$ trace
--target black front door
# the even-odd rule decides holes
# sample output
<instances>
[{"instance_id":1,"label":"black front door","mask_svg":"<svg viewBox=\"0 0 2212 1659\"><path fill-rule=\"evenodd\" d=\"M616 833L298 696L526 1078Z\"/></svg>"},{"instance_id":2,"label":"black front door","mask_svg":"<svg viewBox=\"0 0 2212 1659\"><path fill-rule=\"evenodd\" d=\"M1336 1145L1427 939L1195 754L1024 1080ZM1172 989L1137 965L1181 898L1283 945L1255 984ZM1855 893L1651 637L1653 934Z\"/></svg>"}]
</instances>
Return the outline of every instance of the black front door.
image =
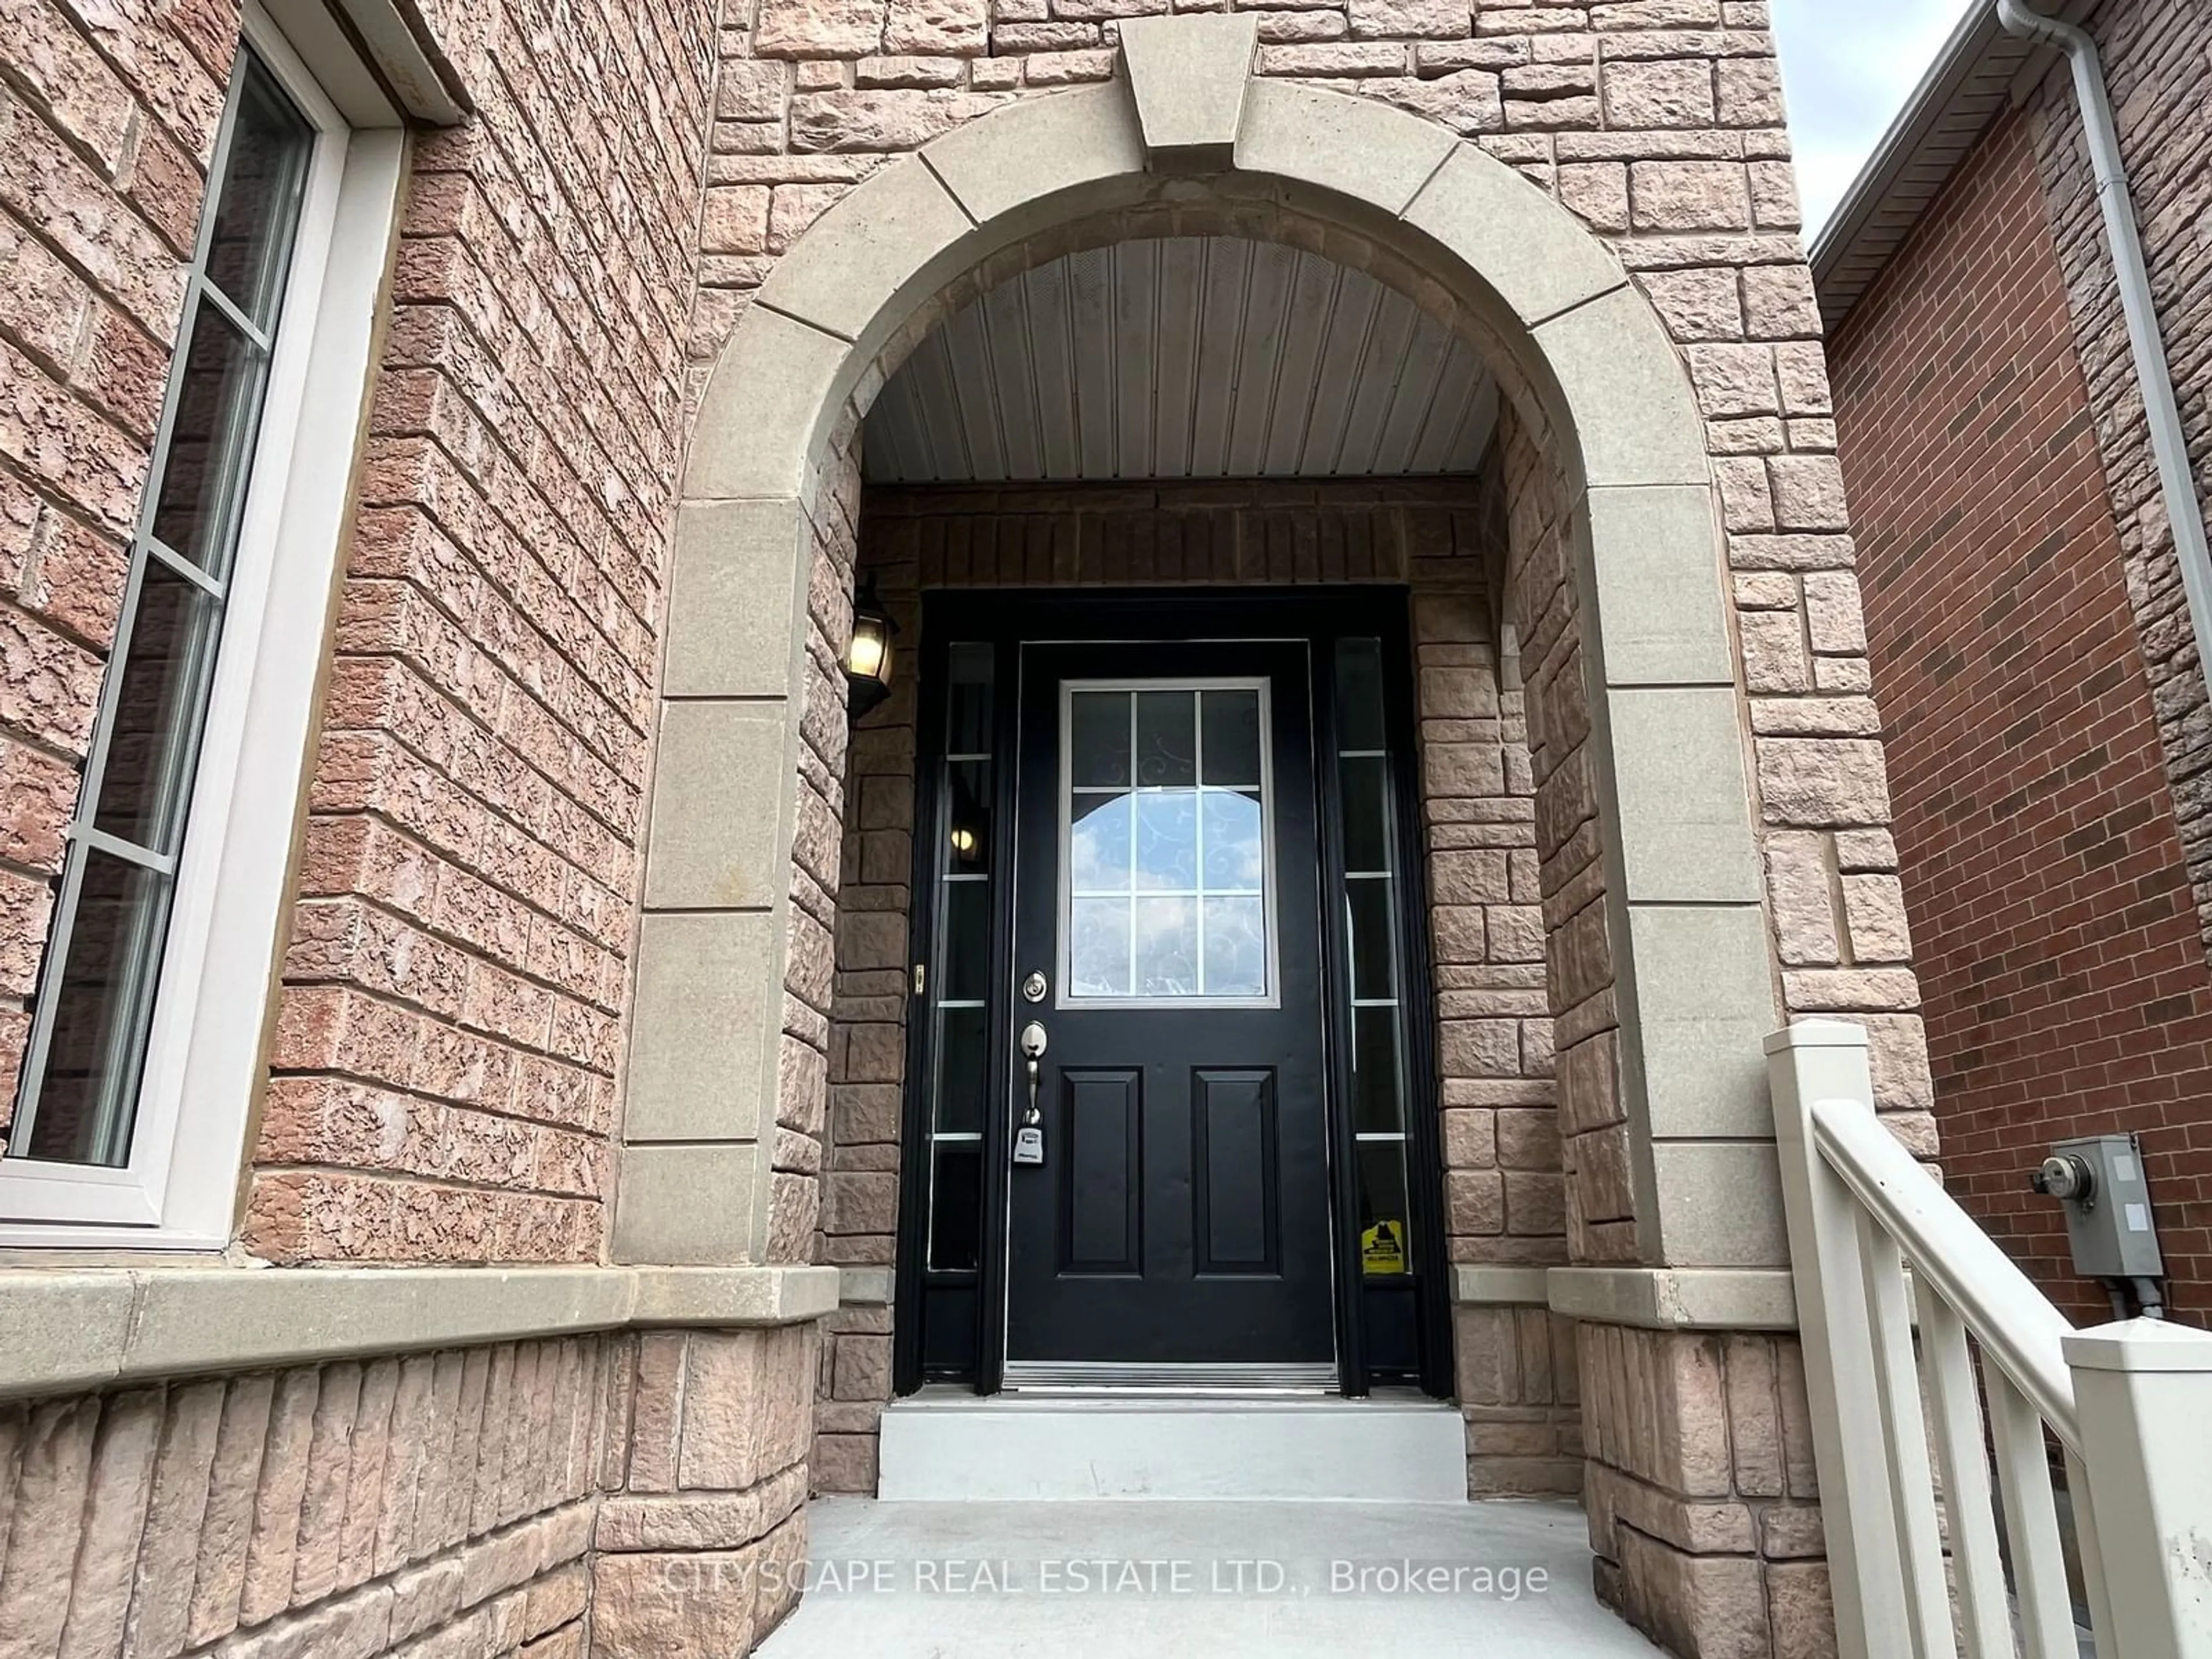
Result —
<instances>
[{"instance_id":1,"label":"black front door","mask_svg":"<svg viewBox=\"0 0 2212 1659\"><path fill-rule=\"evenodd\" d=\"M1324 1000L1317 923L1320 877L1309 647L1295 642L1024 645L1021 649L1012 977L1012 1160L1007 1176L1006 1378L1007 1383L1191 1378L1321 1382L1335 1380ZM1043 1043L1032 1086L1018 1045L1030 1025Z\"/></svg>"}]
</instances>

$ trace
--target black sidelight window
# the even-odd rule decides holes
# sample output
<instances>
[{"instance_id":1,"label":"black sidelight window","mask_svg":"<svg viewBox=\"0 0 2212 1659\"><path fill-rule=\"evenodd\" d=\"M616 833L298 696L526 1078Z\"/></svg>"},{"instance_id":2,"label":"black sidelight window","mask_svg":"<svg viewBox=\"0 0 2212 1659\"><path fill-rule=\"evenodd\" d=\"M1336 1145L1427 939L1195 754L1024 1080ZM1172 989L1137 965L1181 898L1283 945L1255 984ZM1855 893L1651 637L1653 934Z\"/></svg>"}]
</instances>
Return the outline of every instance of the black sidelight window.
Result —
<instances>
[{"instance_id":1,"label":"black sidelight window","mask_svg":"<svg viewBox=\"0 0 2212 1659\"><path fill-rule=\"evenodd\" d=\"M994 649L988 644L954 644L947 653L945 742L936 817L936 936L928 969L934 1064L929 1100L930 1159L928 1267L933 1272L972 1272L980 1266L984 1144L990 1064L988 991L996 895L993 860Z\"/></svg>"},{"instance_id":2,"label":"black sidelight window","mask_svg":"<svg viewBox=\"0 0 2212 1659\"><path fill-rule=\"evenodd\" d=\"M1344 882L1337 924L1342 932L1348 1006L1340 1028L1346 1031L1361 1269L1368 1279L1402 1275L1413 1271L1413 1232L1409 1214L1402 928L1405 908L1393 759L1389 743L1381 642L1373 637L1340 640L1335 646L1335 781L1340 799Z\"/></svg>"}]
</instances>

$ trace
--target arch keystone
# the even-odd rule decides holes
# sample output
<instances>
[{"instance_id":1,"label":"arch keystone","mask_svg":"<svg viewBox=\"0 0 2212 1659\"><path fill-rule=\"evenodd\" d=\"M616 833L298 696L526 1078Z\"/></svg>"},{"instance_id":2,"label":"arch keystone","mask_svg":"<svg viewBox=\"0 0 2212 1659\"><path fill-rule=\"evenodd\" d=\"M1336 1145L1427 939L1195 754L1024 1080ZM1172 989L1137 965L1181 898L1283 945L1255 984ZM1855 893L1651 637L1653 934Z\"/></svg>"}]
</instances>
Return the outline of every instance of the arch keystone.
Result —
<instances>
[{"instance_id":1,"label":"arch keystone","mask_svg":"<svg viewBox=\"0 0 2212 1659\"><path fill-rule=\"evenodd\" d=\"M1257 15L1247 13L1190 15L1124 20L1120 29L1123 53L1150 167L1155 172L1220 171L1232 166L1256 48Z\"/></svg>"}]
</instances>

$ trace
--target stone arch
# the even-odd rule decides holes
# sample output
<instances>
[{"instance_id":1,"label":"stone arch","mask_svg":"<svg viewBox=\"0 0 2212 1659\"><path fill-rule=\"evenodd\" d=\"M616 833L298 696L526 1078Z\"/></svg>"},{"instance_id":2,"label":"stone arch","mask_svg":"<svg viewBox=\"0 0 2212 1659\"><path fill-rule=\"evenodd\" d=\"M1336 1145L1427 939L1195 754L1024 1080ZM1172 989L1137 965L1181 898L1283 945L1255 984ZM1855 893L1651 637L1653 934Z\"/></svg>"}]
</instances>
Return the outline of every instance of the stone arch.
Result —
<instances>
[{"instance_id":1,"label":"stone arch","mask_svg":"<svg viewBox=\"0 0 2212 1659\"><path fill-rule=\"evenodd\" d=\"M1212 14L1124 22L1125 80L1007 104L877 171L821 217L781 259L722 352L700 410L678 519L644 896L616 1251L625 1261L792 1260L813 1216L779 1218L770 1148L779 1129L819 1128L823 1086L784 991L830 967L792 871L821 862L822 812L793 781L842 737L824 731L834 665L822 661L823 596L807 592L839 457L894 363L945 310L962 280L992 280L1056 254L1104 219L1184 215L1299 227L1320 250L1401 287L1484 347L1521 419L1559 465L1590 719L1588 770L1569 783L1589 796L1602 841L1602 937L1554 936L1551 953L1611 982L1620 1058L1562 1080L1562 1118L1621 1122L1635 1216L1633 1247L1612 1258L1653 1266L1778 1267L1785 1261L1759 1042L1778 1021L1718 531L1702 421L1682 363L1657 316L1610 252L1571 215L1506 166L1434 123L1369 100L1253 76L1254 19ZM708 1004L749 1014L702 1038Z\"/></svg>"}]
</instances>

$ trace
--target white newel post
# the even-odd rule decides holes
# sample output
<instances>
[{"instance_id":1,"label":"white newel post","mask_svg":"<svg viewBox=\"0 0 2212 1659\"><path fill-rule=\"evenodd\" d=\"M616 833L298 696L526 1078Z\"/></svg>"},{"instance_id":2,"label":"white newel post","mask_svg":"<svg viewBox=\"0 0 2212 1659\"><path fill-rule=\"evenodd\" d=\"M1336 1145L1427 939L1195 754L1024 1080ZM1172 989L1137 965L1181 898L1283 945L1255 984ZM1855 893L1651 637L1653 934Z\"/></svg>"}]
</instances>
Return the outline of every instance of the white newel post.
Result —
<instances>
[{"instance_id":1,"label":"white newel post","mask_svg":"<svg viewBox=\"0 0 2212 1659\"><path fill-rule=\"evenodd\" d=\"M2138 1319L2068 1334L2063 1342L2070 1368L2118 1659L2212 1659L2212 1334L2163 1322Z\"/></svg>"},{"instance_id":2,"label":"white newel post","mask_svg":"<svg viewBox=\"0 0 2212 1659\"><path fill-rule=\"evenodd\" d=\"M1841 1659L1893 1659L1914 1651L1899 1527L1901 1505L1887 1446L1856 1200L1814 1145L1809 1111L1815 1101L1845 1100L1875 1112L1867 1037L1862 1027L1834 1021L1806 1021L1772 1034L1765 1041L1799 1323Z\"/></svg>"}]
</instances>

